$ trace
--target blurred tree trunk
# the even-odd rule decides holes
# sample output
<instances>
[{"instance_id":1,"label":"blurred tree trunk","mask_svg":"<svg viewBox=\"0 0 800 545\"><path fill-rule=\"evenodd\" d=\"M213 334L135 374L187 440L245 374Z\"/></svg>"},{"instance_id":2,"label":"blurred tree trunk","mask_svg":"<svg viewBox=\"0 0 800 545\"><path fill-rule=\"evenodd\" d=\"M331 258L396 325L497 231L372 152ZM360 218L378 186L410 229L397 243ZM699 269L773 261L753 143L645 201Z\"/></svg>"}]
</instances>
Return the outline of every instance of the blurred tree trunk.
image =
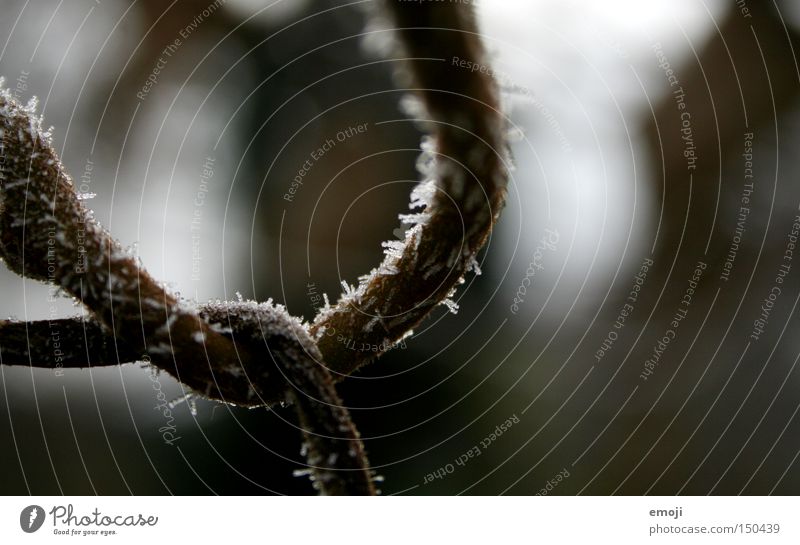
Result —
<instances>
[{"instance_id":1,"label":"blurred tree trunk","mask_svg":"<svg viewBox=\"0 0 800 545\"><path fill-rule=\"evenodd\" d=\"M648 120L646 130L648 146L658 168L661 220L656 252L656 264L663 272L676 254L691 261L705 252L711 236L709 254L716 260L727 251L732 231L725 223L732 218L731 207L725 207L726 197L737 197L742 187L742 163L727 169L732 158L744 153L744 134L753 132L762 150L776 145L776 118L795 102L799 90L796 60L790 53L790 46L798 44L796 32L787 29L772 4L762 3L751 8L749 17L745 17L734 5L704 46L695 52L685 64L675 68L679 84L671 87ZM691 130L697 158L696 168L690 169L684 154L687 144L676 99L679 94L684 97L687 112L691 114Z\"/></svg>"}]
</instances>

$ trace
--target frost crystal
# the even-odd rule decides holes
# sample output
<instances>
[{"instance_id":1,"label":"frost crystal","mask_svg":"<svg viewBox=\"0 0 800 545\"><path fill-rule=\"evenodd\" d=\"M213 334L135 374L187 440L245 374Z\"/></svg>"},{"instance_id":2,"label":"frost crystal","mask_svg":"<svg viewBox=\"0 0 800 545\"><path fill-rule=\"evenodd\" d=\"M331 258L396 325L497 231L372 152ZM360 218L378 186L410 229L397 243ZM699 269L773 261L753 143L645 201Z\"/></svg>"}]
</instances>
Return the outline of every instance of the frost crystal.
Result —
<instances>
[{"instance_id":1,"label":"frost crystal","mask_svg":"<svg viewBox=\"0 0 800 545\"><path fill-rule=\"evenodd\" d=\"M475 275L480 276L482 272L475 256L470 256L467 261L466 265L465 272L474 272Z\"/></svg>"},{"instance_id":2,"label":"frost crystal","mask_svg":"<svg viewBox=\"0 0 800 545\"><path fill-rule=\"evenodd\" d=\"M382 10L372 2L363 2L358 4L364 11L367 16L367 23L364 30L364 36L362 40L362 48L367 52L382 58L389 57L391 52L397 49L399 45L394 33L389 31L392 25L390 21L386 18Z\"/></svg>"},{"instance_id":3,"label":"frost crystal","mask_svg":"<svg viewBox=\"0 0 800 545\"><path fill-rule=\"evenodd\" d=\"M432 205L435 194L436 194L437 188L436 184L434 180L429 180L420 183L412 190L411 197L411 201L409 206L411 209L427 207Z\"/></svg>"},{"instance_id":4,"label":"frost crystal","mask_svg":"<svg viewBox=\"0 0 800 545\"><path fill-rule=\"evenodd\" d=\"M26 117L28 122L27 131L32 140L41 139L46 146L50 146L52 137L52 128L45 130L42 127L43 117L35 115L38 107L38 98L32 97L25 106L21 106L16 100L10 89L4 87L5 80L0 77L0 96L1 100L0 111L0 116L3 120L3 126L7 123L11 123L13 119L22 116ZM22 135L19 140L23 140Z\"/></svg>"},{"instance_id":5,"label":"frost crystal","mask_svg":"<svg viewBox=\"0 0 800 545\"><path fill-rule=\"evenodd\" d=\"M321 359L319 352L305 325L298 318L291 316L283 305L277 305L271 299L260 303L252 300L232 301L226 301L206 304L200 310L201 316L209 323L212 330L241 339L248 337L261 343L273 337L281 337L290 341L303 351L316 359Z\"/></svg>"},{"instance_id":6,"label":"frost crystal","mask_svg":"<svg viewBox=\"0 0 800 545\"><path fill-rule=\"evenodd\" d=\"M429 117L426 109L422 101L414 95L409 94L403 97L400 102L401 109L405 115L412 119L423 121Z\"/></svg>"},{"instance_id":7,"label":"frost crystal","mask_svg":"<svg viewBox=\"0 0 800 545\"><path fill-rule=\"evenodd\" d=\"M453 299L457 291L455 286L447 295L443 301L440 304L447 306L449 311L453 314L457 314L459 309L459 305Z\"/></svg>"},{"instance_id":8,"label":"frost crystal","mask_svg":"<svg viewBox=\"0 0 800 545\"><path fill-rule=\"evenodd\" d=\"M170 409L173 409L185 402L187 405L192 416L197 416L197 411L196 396L193 392L189 392L169 402L167 405Z\"/></svg>"},{"instance_id":9,"label":"frost crystal","mask_svg":"<svg viewBox=\"0 0 800 545\"><path fill-rule=\"evenodd\" d=\"M402 256L405 249L405 242L395 240L391 240L380 243L384 249L385 254L389 259L385 261L395 260L399 260Z\"/></svg>"},{"instance_id":10,"label":"frost crystal","mask_svg":"<svg viewBox=\"0 0 800 545\"><path fill-rule=\"evenodd\" d=\"M522 128L515 125L515 126L511 127L507 130L506 137L509 143L514 143L519 142L525 139L525 133Z\"/></svg>"},{"instance_id":11,"label":"frost crystal","mask_svg":"<svg viewBox=\"0 0 800 545\"><path fill-rule=\"evenodd\" d=\"M356 288L351 285L345 281L343 280L342 279L341 284L344 290L344 296L348 298L352 298L356 293Z\"/></svg>"},{"instance_id":12,"label":"frost crystal","mask_svg":"<svg viewBox=\"0 0 800 545\"><path fill-rule=\"evenodd\" d=\"M415 225L420 224L424 225L430 218L430 214L426 212L421 213L405 214L399 215L399 218L402 223L407 224L412 226Z\"/></svg>"}]
</instances>

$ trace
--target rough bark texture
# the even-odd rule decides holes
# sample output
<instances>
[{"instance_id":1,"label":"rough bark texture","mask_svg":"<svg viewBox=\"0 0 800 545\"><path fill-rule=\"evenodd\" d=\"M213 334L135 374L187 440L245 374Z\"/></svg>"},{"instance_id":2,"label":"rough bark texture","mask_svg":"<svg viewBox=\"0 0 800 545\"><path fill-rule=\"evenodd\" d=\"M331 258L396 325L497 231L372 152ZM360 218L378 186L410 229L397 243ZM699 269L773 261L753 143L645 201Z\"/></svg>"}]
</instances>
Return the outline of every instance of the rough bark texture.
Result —
<instances>
[{"instance_id":1,"label":"rough bark texture","mask_svg":"<svg viewBox=\"0 0 800 545\"><path fill-rule=\"evenodd\" d=\"M419 102L416 118L431 135L420 163L425 180L412 196L412 207L425 207L421 214L405 218L406 223L417 223L407 232L404 244L390 243L383 265L361 280L359 287L343 297L336 306L320 312L311 329L334 376L340 379L375 357L372 347L377 346L384 352L405 336L438 305L448 300L467 272L475 267L476 254L485 243L504 202L507 178L505 123L499 104L497 87L489 75L468 70L452 62L454 58L480 64L488 62L477 32L473 9L467 5L389 1L386 6L395 26L401 56L409 59L398 76L409 81ZM352 350L350 346L369 347L365 350ZM430 59L443 58L445 62Z\"/></svg>"},{"instance_id":2,"label":"rough bark texture","mask_svg":"<svg viewBox=\"0 0 800 545\"><path fill-rule=\"evenodd\" d=\"M58 368L71 368L145 361L167 372L193 390L209 398L252 408L287 400L295 405L305 436L308 465L316 487L326 494L375 494L373 480L359 434L336 393L333 383L378 355L375 350L354 351L346 346L379 345L384 353L441 303L456 308L450 297L467 272L477 270L476 254L485 243L504 201L507 176L504 119L499 109L497 88L489 75L459 67L453 58L484 64L486 60L471 5L415 3L388 0L382 4L395 25L396 53L407 59L397 76L409 79L418 102L417 120L430 134L419 165L425 178L412 194L411 207L424 210L400 218L412 225L404 242L387 243L385 262L342 297L336 306L324 308L309 329L280 305L247 301L214 303L197 307L178 299L153 278L92 217L59 160L32 104L22 108L7 91L0 90L0 117L2 168L0 175L0 256L17 274L56 285L82 303L91 313L87 318L24 323L0 320L0 361L5 364ZM423 59L444 57L445 63Z\"/></svg>"},{"instance_id":3,"label":"rough bark texture","mask_svg":"<svg viewBox=\"0 0 800 545\"><path fill-rule=\"evenodd\" d=\"M50 367L77 367L83 355L85 365L142 360L168 372L194 390L212 399L253 407L293 398L309 444L309 459L318 489L325 494L374 494L372 477L358 432L336 394L332 380L307 329L280 306L245 301L207 305L201 311L181 301L152 278L94 219L85 207L51 145L49 133L41 129L41 119L34 115L35 103L23 108L5 90L0 93L1 154L4 160L0 178L0 255L11 270L23 276L57 285L83 303L93 316L88 322L78 319L28 323L0 322L0 354L5 364L23 364Z\"/></svg>"},{"instance_id":4,"label":"rough bark texture","mask_svg":"<svg viewBox=\"0 0 800 545\"><path fill-rule=\"evenodd\" d=\"M41 129L41 119L35 116L33 103L26 109L17 104L7 91L0 95L0 127L3 132L1 148L5 159L0 180L3 208L0 218L0 255L10 269L22 276L55 284L84 304L99 323L94 328L103 327L116 339L123 339L128 351L170 373L186 385L209 397L231 403L252 405L255 396L268 403L276 401L283 388L274 367L265 365L254 351L237 349L235 336L228 338L204 321L192 307L181 302L148 274L93 218L76 193L74 185L51 146L48 132ZM256 379L249 383L247 375Z\"/></svg>"}]
</instances>

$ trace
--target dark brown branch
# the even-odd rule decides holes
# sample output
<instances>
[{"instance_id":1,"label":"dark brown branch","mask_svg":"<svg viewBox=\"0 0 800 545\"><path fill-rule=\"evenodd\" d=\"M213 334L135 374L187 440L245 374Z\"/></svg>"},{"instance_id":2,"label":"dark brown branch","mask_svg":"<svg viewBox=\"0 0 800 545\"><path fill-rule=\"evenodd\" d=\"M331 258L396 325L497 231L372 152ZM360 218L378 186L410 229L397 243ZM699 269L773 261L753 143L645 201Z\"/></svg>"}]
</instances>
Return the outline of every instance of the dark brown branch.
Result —
<instances>
[{"instance_id":1,"label":"dark brown branch","mask_svg":"<svg viewBox=\"0 0 800 545\"><path fill-rule=\"evenodd\" d=\"M76 194L74 186L51 146L49 137L31 108L23 108L16 104L7 91L0 95L0 110L3 133L2 150L5 161L0 182L4 209L0 217L0 255L10 269L23 276L55 284L81 301L114 337L123 338L129 350L171 374L198 392L217 400L245 405L271 403L281 399L285 385L273 366L265 365L259 353L237 347L235 338L228 338L205 323L194 308L179 301L150 276L92 217Z\"/></svg>"},{"instance_id":2,"label":"dark brown branch","mask_svg":"<svg viewBox=\"0 0 800 545\"><path fill-rule=\"evenodd\" d=\"M391 0L384 3L393 17L402 57L418 59L444 58L445 62L433 60L413 60L403 68L411 78L422 109L420 117L432 137L431 148L422 159L430 163L422 172L427 177L413 195L412 207L425 206L416 226L408 231L403 247L390 247L383 265L363 280L355 292L344 296L335 307L322 310L311 328L325 360L338 380L377 356L372 350L354 351L346 346L378 346L387 349L406 335L438 305L447 300L475 264L476 254L484 244L504 203L507 183L505 122L499 108L498 91L494 82L484 71L472 72L453 62L454 58L478 64L488 63L479 37L472 6L455 3L411 2Z\"/></svg>"},{"instance_id":3,"label":"dark brown branch","mask_svg":"<svg viewBox=\"0 0 800 545\"><path fill-rule=\"evenodd\" d=\"M289 398L295 405L305 439L304 448L314 487L328 495L355 494L373 496L376 492L360 434L354 425L336 392L330 373L310 358L296 360L299 364L286 368L293 373L289 378L293 386Z\"/></svg>"},{"instance_id":4,"label":"dark brown branch","mask_svg":"<svg viewBox=\"0 0 800 545\"><path fill-rule=\"evenodd\" d=\"M87 368L93 366L107 366L136 361L142 355L132 352L123 342L116 345L108 330L91 318L70 318L50 321L17 322L13 321L0 321L0 360L5 365L20 365L54 369L63 368Z\"/></svg>"},{"instance_id":5,"label":"dark brown branch","mask_svg":"<svg viewBox=\"0 0 800 545\"><path fill-rule=\"evenodd\" d=\"M225 325L226 334L238 339L250 339L248 349L267 355L270 362L279 370L283 384L290 384L285 397L295 405L306 441L306 457L316 489L327 495L362 495L375 493L368 463L363 444L349 414L336 393L330 373L321 363L322 356L307 331L298 320L285 313L275 313L275 307L268 303L251 302L207 304L201 310L202 318L211 324Z\"/></svg>"},{"instance_id":6,"label":"dark brown branch","mask_svg":"<svg viewBox=\"0 0 800 545\"><path fill-rule=\"evenodd\" d=\"M80 300L95 318L80 336L77 319L35 325L37 336L31 344L28 325L4 322L1 351L26 358L31 364L37 357L63 367L51 330L57 324L84 340L84 348L101 348L102 361L113 361L116 349L128 358L144 360L169 373L194 390L212 399L253 407L294 397L301 421L315 423L306 433L313 448L308 450L321 492L333 494L366 494L374 492L364 450L347 410L338 401L329 374L320 363L321 355L305 327L278 305L250 302L208 304L202 312L178 299L161 286L94 220L83 204L51 145L49 133L41 129L41 119L34 115L35 103L24 108L17 104L7 90L0 89L0 156L4 157L0 180L0 255L9 267L22 276L55 284ZM69 347L69 363L75 365L82 350L73 338ZM344 455L326 459L327 466L315 467L320 452ZM304 396L288 391L292 380L298 380ZM316 431L332 434L318 439Z\"/></svg>"},{"instance_id":7,"label":"dark brown branch","mask_svg":"<svg viewBox=\"0 0 800 545\"><path fill-rule=\"evenodd\" d=\"M206 322L225 329L225 334L250 339L264 346L252 348L270 355L290 386L287 398L295 407L303 430L307 460L315 487L325 494L374 494L375 490L365 452L357 430L337 394L330 373L317 362L321 357L315 348L311 354L290 339L266 335L266 331L276 329L268 306L249 302L207 304L200 308L200 314ZM0 357L3 364L31 366L41 368L85 368L137 361L139 357L122 338L114 339L108 330L90 318L71 318L51 321L0 322ZM292 321L284 321L280 327L292 328ZM308 335L298 331L298 335Z\"/></svg>"},{"instance_id":8,"label":"dark brown branch","mask_svg":"<svg viewBox=\"0 0 800 545\"><path fill-rule=\"evenodd\" d=\"M364 281L354 296L344 297L339 304L320 313L311 329L328 364L337 374L337 380L376 356L373 351L358 352L344 347L353 342L389 347L423 319L436 306L448 297L475 263L475 255L485 242L504 202L506 179L504 121L498 107L496 86L489 76L458 67L451 62L443 69L441 62L431 66L429 61L416 61L408 66L427 114L427 124L434 136L429 183L431 194L420 225L409 231L400 258L388 255L382 266ZM401 29L397 31L408 56L418 58L450 56L475 62L486 62L471 10L462 5L436 5L390 2L389 6ZM6 349L8 364L27 364L28 353L20 343L15 343L16 350ZM87 342L95 346L110 344L111 338L100 338L105 330L96 325L87 331ZM32 339L46 339L46 322L28 328ZM141 353L126 345L120 353L120 361L134 361ZM39 353L41 365L50 366L49 354ZM417 204L425 204L427 196L417 189ZM201 315L209 313L211 306L198 309Z\"/></svg>"},{"instance_id":9,"label":"dark brown branch","mask_svg":"<svg viewBox=\"0 0 800 545\"><path fill-rule=\"evenodd\" d=\"M83 302L94 319L26 323L0 322L0 354L6 364L79 367L82 353L90 353L85 361L101 365L134 360L148 361L209 398L247 406L260 406L288 398L294 401L304 430L309 465L319 489L325 493L371 494L375 493L364 448L347 410L342 406L323 358L340 379L376 356L373 351L357 352L344 347L353 341L389 348L451 295L466 273L476 268L476 254L485 243L504 203L507 177L504 118L499 110L497 88L486 72L462 69L453 58L480 64L487 62L471 7L458 4L409 3L392 0L385 3L397 26L401 55L415 59L445 57L446 63L416 60L405 67L420 101L419 119L433 136L423 155L425 179L412 194L412 206L425 209L403 220L414 224L402 245L389 245L385 261L334 307L325 307L309 330L279 306L249 302L211 304L199 309L180 301L161 286L95 221L79 199L32 107L21 108L6 91L0 90L1 155L5 159L0 177L0 255L17 274L57 285ZM63 347L54 345L53 327L71 332Z\"/></svg>"}]
</instances>

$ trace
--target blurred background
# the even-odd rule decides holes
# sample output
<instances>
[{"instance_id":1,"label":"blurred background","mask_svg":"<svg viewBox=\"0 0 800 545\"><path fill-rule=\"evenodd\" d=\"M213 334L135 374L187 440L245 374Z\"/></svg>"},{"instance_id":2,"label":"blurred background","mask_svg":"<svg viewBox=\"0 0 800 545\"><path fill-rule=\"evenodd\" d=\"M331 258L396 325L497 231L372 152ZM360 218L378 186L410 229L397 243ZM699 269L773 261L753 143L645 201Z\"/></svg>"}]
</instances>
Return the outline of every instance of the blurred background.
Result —
<instances>
[{"instance_id":1,"label":"blurred background","mask_svg":"<svg viewBox=\"0 0 800 545\"><path fill-rule=\"evenodd\" d=\"M795 252L800 198L797 40L800 8L790 1L481 0L476 9L507 108L515 165L507 207L482 257L481 270L458 291L459 314L437 311L406 342L340 385L386 494L795 494L800 492L800 382L797 304L800 297L800 257ZM353 284L382 259L381 242L403 236L397 214L407 211L421 135L399 107L405 93L393 76L396 65L364 44L381 40L365 23L365 1L303 0L49 1L1 0L0 76L21 101L37 95L47 124L55 126L55 147L101 223L140 256L146 268L188 300L251 298L285 303L292 314L312 320L324 292L335 302L343 280ZM0 365L0 453L3 494L313 494L308 480L291 474L303 467L297 423L291 409L242 410L201 400L174 407L176 440L168 445L149 368L136 364L63 373ZM26 321L81 314L71 301L0 268L1 313ZM158 384L170 400L184 395L181 385L162 374Z\"/></svg>"}]
</instances>

